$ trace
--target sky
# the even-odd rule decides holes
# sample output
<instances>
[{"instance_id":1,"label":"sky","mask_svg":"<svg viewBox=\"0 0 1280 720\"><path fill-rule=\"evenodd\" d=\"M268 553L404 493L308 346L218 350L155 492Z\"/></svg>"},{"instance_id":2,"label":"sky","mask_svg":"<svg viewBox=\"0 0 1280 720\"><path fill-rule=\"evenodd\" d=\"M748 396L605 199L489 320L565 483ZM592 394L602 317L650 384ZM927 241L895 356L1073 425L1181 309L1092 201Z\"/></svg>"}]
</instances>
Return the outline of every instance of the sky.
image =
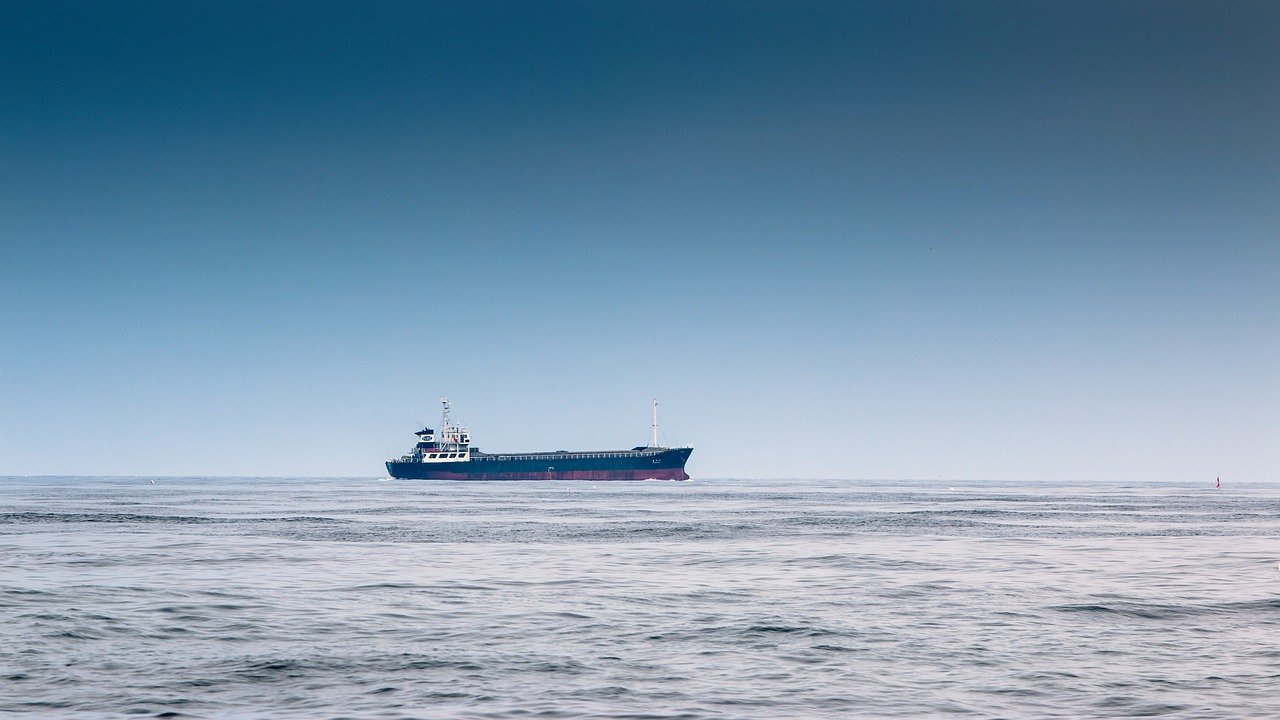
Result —
<instances>
[{"instance_id":1,"label":"sky","mask_svg":"<svg viewBox=\"0 0 1280 720\"><path fill-rule=\"evenodd\" d=\"M614 449L647 443L651 399L658 398L664 444L694 446L688 469L694 477L986 480L1028 482L1280 480L1280 42L1280 4L1261 2L370 2L0 2L0 474L376 476L437 418L445 394L482 450Z\"/></svg>"}]
</instances>

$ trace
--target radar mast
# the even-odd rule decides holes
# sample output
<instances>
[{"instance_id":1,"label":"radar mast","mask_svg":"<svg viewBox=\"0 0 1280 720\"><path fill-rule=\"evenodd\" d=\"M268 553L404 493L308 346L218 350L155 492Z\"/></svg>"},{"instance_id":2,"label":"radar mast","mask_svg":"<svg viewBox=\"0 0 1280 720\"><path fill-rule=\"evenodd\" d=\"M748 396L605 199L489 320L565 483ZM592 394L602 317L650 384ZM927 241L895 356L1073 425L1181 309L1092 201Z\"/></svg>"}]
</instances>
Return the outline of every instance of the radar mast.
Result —
<instances>
[{"instance_id":1,"label":"radar mast","mask_svg":"<svg viewBox=\"0 0 1280 720\"><path fill-rule=\"evenodd\" d=\"M658 433L657 410L658 403L655 397L653 401L652 412L652 436L651 447L658 448Z\"/></svg>"}]
</instances>

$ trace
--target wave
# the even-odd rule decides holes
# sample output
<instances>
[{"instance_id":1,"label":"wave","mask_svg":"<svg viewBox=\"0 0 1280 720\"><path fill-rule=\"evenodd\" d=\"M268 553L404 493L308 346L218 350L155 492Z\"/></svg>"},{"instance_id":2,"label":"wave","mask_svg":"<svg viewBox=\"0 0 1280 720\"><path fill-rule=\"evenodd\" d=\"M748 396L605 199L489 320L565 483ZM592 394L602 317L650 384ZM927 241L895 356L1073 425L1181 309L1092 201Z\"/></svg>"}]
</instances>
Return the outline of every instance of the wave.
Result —
<instances>
[{"instance_id":1,"label":"wave","mask_svg":"<svg viewBox=\"0 0 1280 720\"><path fill-rule=\"evenodd\" d=\"M1187 604L1155 603L1130 600L1094 603L1069 604L1052 606L1051 610L1062 613L1108 616L1154 620L1168 620L1188 617L1239 614L1264 614L1272 616L1280 609L1280 598L1265 598L1253 600L1208 604Z\"/></svg>"}]
</instances>

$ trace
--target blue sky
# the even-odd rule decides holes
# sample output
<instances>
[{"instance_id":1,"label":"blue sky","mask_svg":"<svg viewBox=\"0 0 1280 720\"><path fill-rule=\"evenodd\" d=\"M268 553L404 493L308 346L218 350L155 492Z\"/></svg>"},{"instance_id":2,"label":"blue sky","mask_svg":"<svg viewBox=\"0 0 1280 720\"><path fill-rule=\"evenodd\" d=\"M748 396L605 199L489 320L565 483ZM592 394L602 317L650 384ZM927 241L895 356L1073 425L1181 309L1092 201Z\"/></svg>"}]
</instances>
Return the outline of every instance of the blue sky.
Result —
<instances>
[{"instance_id":1,"label":"blue sky","mask_svg":"<svg viewBox=\"0 0 1280 720\"><path fill-rule=\"evenodd\" d=\"M980 478L1023 481L1275 479L1280 456L1280 59L1280 8L1266 3L306 3L3 3L0 7L0 469L0 474L376 474L450 394L482 449L616 448L645 442L650 398L658 396L667 441L696 446L688 470L699 477Z\"/></svg>"}]
</instances>

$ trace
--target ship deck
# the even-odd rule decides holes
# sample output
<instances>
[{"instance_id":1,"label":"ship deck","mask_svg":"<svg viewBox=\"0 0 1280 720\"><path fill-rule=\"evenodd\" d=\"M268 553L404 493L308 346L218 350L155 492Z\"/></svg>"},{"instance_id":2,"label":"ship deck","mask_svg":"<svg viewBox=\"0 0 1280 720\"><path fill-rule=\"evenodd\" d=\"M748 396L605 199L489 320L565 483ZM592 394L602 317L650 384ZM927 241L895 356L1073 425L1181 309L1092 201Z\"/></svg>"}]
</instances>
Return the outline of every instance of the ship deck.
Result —
<instances>
[{"instance_id":1,"label":"ship deck","mask_svg":"<svg viewBox=\"0 0 1280 720\"><path fill-rule=\"evenodd\" d=\"M593 451L560 451L540 452L486 453L473 448L469 457L473 461L495 460L502 461L521 460L592 459L634 458L658 456L677 448L648 448L628 450Z\"/></svg>"}]
</instances>

